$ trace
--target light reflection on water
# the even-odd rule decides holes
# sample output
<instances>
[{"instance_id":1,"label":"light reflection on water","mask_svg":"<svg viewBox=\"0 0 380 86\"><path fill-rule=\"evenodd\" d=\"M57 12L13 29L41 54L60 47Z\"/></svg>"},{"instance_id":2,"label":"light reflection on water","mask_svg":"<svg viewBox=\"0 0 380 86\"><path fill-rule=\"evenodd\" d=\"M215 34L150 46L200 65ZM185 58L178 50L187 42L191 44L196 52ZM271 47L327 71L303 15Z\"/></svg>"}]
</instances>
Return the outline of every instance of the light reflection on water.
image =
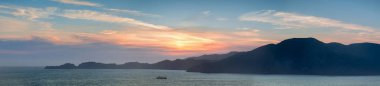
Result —
<instances>
[{"instance_id":1,"label":"light reflection on water","mask_svg":"<svg viewBox=\"0 0 380 86\"><path fill-rule=\"evenodd\" d=\"M318 76L296 75L260 75L238 74L213 74L195 73L191 73L183 71L175 70L157 70L135 69L85 69L67 70L63 69L61 70L57 69L47 70L40 68L26 67L21 68L0 68L0 86L380 86L380 76ZM165 76L169 78L165 80L154 79L156 76Z\"/></svg>"}]
</instances>

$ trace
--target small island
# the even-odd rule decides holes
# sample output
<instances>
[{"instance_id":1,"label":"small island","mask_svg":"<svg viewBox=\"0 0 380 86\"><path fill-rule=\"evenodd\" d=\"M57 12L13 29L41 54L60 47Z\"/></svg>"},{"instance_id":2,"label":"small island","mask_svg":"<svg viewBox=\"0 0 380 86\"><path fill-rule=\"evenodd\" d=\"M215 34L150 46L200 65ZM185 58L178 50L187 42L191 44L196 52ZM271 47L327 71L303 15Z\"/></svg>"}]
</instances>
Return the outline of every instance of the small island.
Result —
<instances>
[{"instance_id":1,"label":"small island","mask_svg":"<svg viewBox=\"0 0 380 86\"><path fill-rule=\"evenodd\" d=\"M226 58L235 54L239 52L229 52L231 53L223 54L212 54L199 56L195 57L191 57L184 59L169 60L165 60L155 63L152 64L135 62L130 62L122 64L108 64L96 62L84 62L76 66L74 64L70 63L66 63L62 65L56 66L46 66L45 69L157 69L176 70L185 70L191 67L202 64L203 63L213 62Z\"/></svg>"}]
</instances>

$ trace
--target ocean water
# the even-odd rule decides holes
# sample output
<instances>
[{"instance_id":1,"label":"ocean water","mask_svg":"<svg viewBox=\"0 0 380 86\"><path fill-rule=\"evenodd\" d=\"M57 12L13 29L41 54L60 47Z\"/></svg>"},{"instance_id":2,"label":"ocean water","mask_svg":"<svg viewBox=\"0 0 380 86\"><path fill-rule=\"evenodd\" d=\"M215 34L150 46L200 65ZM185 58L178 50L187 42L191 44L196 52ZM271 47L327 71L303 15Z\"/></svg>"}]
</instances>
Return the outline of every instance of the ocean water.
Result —
<instances>
[{"instance_id":1,"label":"ocean water","mask_svg":"<svg viewBox=\"0 0 380 86\"><path fill-rule=\"evenodd\" d=\"M264 75L242 74L213 74L197 73L193 73L177 70L159 70L137 69L74 69L76 70L54 69L48 70L38 67L20 67L6 68L2 67L4 68L0 68L0 86L380 86L380 76L321 76L299 75ZM169 78L165 80L154 79L156 76L165 76Z\"/></svg>"}]
</instances>

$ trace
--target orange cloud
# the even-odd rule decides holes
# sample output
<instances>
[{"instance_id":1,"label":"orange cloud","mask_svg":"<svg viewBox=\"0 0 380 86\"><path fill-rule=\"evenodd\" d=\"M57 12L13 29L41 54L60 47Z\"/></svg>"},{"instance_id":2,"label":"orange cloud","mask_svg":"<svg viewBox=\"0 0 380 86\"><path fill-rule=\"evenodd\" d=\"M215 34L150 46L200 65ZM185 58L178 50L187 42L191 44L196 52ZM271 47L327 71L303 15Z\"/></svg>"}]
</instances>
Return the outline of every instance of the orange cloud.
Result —
<instances>
[{"instance_id":1,"label":"orange cloud","mask_svg":"<svg viewBox=\"0 0 380 86\"><path fill-rule=\"evenodd\" d=\"M217 40L201 37L192 35L188 33L184 32L180 32L172 30L168 31L169 30L162 31L164 30L151 30L143 29L145 30L138 29L140 30L132 30L118 31L106 30L98 34L81 34L78 36L93 40L94 41L99 41L104 42L131 47L135 46L142 47L151 47L163 49L166 51L210 51L218 49L224 47Z\"/></svg>"},{"instance_id":2,"label":"orange cloud","mask_svg":"<svg viewBox=\"0 0 380 86\"><path fill-rule=\"evenodd\" d=\"M74 44L89 43L100 42L118 45L125 47L140 48L149 48L153 49L162 54L169 55L188 55L198 53L214 53L229 52L233 48L237 46L250 46L250 47L263 45L264 44L278 42L274 40L263 39L256 37L259 35L257 30L240 31L236 31L231 33L223 32L207 32L195 31L173 30L168 30L146 29L126 29L124 30L105 30L98 33L78 33L60 32L56 32L52 31L48 34L50 32L42 33L46 35L40 35L41 37L50 41L56 44ZM243 34L237 34L239 33L245 33Z\"/></svg>"}]
</instances>

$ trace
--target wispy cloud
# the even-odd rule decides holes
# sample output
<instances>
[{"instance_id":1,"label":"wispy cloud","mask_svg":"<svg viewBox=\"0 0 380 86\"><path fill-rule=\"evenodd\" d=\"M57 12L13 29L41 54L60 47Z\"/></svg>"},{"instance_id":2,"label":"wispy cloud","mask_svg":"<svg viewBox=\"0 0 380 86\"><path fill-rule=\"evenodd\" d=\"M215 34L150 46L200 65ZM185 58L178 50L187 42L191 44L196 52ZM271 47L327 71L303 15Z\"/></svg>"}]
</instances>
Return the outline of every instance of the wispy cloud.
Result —
<instances>
[{"instance_id":1,"label":"wispy cloud","mask_svg":"<svg viewBox=\"0 0 380 86\"><path fill-rule=\"evenodd\" d=\"M257 33L261 30L254 29L250 30L252 29L242 28L242 31L239 31L233 32L234 35L246 37L254 37L260 35Z\"/></svg>"},{"instance_id":2,"label":"wispy cloud","mask_svg":"<svg viewBox=\"0 0 380 86\"><path fill-rule=\"evenodd\" d=\"M47 22L39 22L28 20L21 20L15 19L8 17L0 17L0 26L3 26L1 27L0 28L0 39L11 40L30 40L35 36L43 35L44 34L39 34L40 31L49 30L53 29L52 28L51 24Z\"/></svg>"},{"instance_id":3,"label":"wispy cloud","mask_svg":"<svg viewBox=\"0 0 380 86\"><path fill-rule=\"evenodd\" d=\"M141 16L152 17L157 18L162 16L159 15L151 14L140 12L142 11L131 10L119 9L105 8L103 9L108 10L114 12L124 13L129 14L135 16Z\"/></svg>"},{"instance_id":4,"label":"wispy cloud","mask_svg":"<svg viewBox=\"0 0 380 86\"><path fill-rule=\"evenodd\" d=\"M344 29L350 30L363 31L369 31L367 32L373 31L373 28L365 26L361 26L361 25L347 23L340 21L332 19L314 16L304 15L298 14L296 13L280 12L272 10L261 10L263 11L254 12L243 14L240 18L240 20L245 21L252 21L259 22L270 23L274 25L279 25L281 29L282 28L288 29L292 28L294 29L307 28L324 27L328 27Z\"/></svg>"},{"instance_id":5,"label":"wispy cloud","mask_svg":"<svg viewBox=\"0 0 380 86\"><path fill-rule=\"evenodd\" d=\"M84 1L76 0L51 0L54 1L66 4L72 4L76 5L89 6L96 7L104 10L113 12L124 13L135 16L153 17L157 18L162 16L159 15L151 14L140 12L142 11L131 10L121 9L109 8L103 7L103 5L96 3Z\"/></svg>"},{"instance_id":6,"label":"wispy cloud","mask_svg":"<svg viewBox=\"0 0 380 86\"><path fill-rule=\"evenodd\" d=\"M41 8L25 7L13 6L8 6L0 5L0 7L1 13L10 14L15 16L19 16L24 17L30 20L34 20L40 18L47 18L51 15L52 15L56 12L57 8L53 7Z\"/></svg>"},{"instance_id":7,"label":"wispy cloud","mask_svg":"<svg viewBox=\"0 0 380 86\"><path fill-rule=\"evenodd\" d=\"M209 16L212 15L211 11L210 11L206 10L208 11L203 11L201 14L205 16Z\"/></svg>"},{"instance_id":8,"label":"wispy cloud","mask_svg":"<svg viewBox=\"0 0 380 86\"><path fill-rule=\"evenodd\" d=\"M39 30L42 30L51 29L51 24L47 22L39 22L28 20L23 20L15 19L11 17L6 17L0 16L0 23L2 27L0 27L1 30L0 31L5 32L18 32L28 30L32 30L28 28L35 28Z\"/></svg>"},{"instance_id":9,"label":"wispy cloud","mask_svg":"<svg viewBox=\"0 0 380 86\"><path fill-rule=\"evenodd\" d=\"M158 25L147 23L133 19L124 17L121 17L104 13L94 11L86 10L65 10L64 14L62 16L67 18L76 19L81 19L97 21L107 22L118 23L127 23L131 24L145 27L150 28L164 30L170 29L169 27L161 25Z\"/></svg>"},{"instance_id":10,"label":"wispy cloud","mask_svg":"<svg viewBox=\"0 0 380 86\"><path fill-rule=\"evenodd\" d=\"M25 22L12 19L1 17L0 16L1 21L0 19L0 24L2 27L0 28L0 32L11 33L11 32L15 32L24 31L28 29L29 25L29 24Z\"/></svg>"},{"instance_id":11,"label":"wispy cloud","mask_svg":"<svg viewBox=\"0 0 380 86\"><path fill-rule=\"evenodd\" d=\"M144 22L130 18L113 15L102 12L95 11L89 10L65 10L57 12L58 8L53 7L41 8L26 7L14 6L8 6L0 5L0 9L0 13L10 14L16 16L24 17L30 20L33 20L41 18L48 18L51 16L61 16L66 18L75 19L81 19L97 21L105 22L118 23L125 23L133 25L142 26L146 28L157 29L165 30L170 29L169 27L161 25L157 25ZM6 9L11 11L5 11L1 10L1 9Z\"/></svg>"},{"instance_id":12,"label":"wispy cloud","mask_svg":"<svg viewBox=\"0 0 380 86\"><path fill-rule=\"evenodd\" d=\"M103 5L91 2L76 0L51 0L54 1L67 4L72 4L76 5L89 6L96 7L100 7Z\"/></svg>"}]
</instances>

